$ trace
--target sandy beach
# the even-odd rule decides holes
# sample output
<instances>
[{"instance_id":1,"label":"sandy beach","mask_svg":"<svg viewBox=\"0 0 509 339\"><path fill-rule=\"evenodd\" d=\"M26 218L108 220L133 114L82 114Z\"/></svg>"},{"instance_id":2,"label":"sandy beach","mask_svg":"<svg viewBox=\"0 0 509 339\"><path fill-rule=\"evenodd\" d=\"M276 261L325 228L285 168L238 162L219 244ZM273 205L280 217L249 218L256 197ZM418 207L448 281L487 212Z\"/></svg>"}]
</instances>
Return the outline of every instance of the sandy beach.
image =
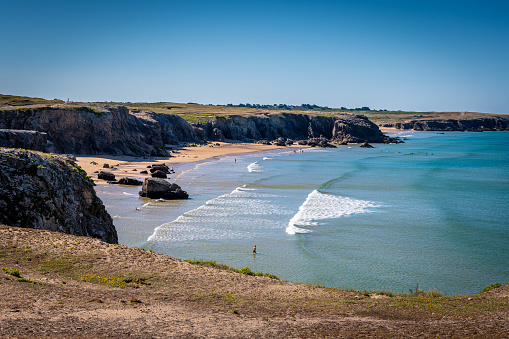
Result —
<instances>
[{"instance_id":1,"label":"sandy beach","mask_svg":"<svg viewBox=\"0 0 509 339\"><path fill-rule=\"evenodd\" d=\"M154 157L139 157L125 156L103 155L94 155L88 156L84 155L76 157L78 165L86 171L96 184L108 184L105 180L97 179L97 172L104 170L115 174L117 180L123 177L134 178L143 180L151 174L141 174L142 171L147 171L147 167L156 163L164 164L173 169L178 175L179 166L187 163L201 161L211 158L230 155L272 150L276 149L305 148L300 145L293 145L288 147L248 143L237 143L215 142L207 145L201 145L176 149L171 154L172 156L168 158ZM109 168L104 168L104 164L108 164Z\"/></svg>"},{"instance_id":2,"label":"sandy beach","mask_svg":"<svg viewBox=\"0 0 509 339\"><path fill-rule=\"evenodd\" d=\"M379 127L380 131L385 134L388 133L396 132L400 132L404 130L402 130L394 127Z\"/></svg>"}]
</instances>

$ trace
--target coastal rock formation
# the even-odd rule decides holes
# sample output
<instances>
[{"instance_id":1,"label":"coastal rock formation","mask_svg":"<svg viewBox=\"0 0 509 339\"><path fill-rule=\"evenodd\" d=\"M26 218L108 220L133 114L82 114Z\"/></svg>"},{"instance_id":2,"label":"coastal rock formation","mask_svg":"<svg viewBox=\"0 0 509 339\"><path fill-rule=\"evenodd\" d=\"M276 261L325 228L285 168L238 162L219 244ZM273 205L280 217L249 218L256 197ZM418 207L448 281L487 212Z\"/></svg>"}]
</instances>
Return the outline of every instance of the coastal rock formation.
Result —
<instances>
[{"instance_id":1,"label":"coastal rock formation","mask_svg":"<svg viewBox=\"0 0 509 339\"><path fill-rule=\"evenodd\" d=\"M272 140L278 145L285 146L285 140L327 139L328 142L346 142L355 143L367 141L373 143L396 142L396 139L390 138L382 133L377 125L371 122L367 117L360 115L345 115L340 118L297 114L275 114L266 116L239 116L217 117L211 122L195 124L196 128L203 132L199 133L207 140L220 141L218 137L227 139L247 141L260 140Z\"/></svg>"},{"instance_id":2,"label":"coastal rock formation","mask_svg":"<svg viewBox=\"0 0 509 339\"><path fill-rule=\"evenodd\" d=\"M87 177L85 172L71 160L66 157L30 151L5 148L0 148L0 222L12 226L57 231L70 234L94 237L109 243L118 243L117 233L110 216L106 211L102 202L95 193L91 179Z\"/></svg>"},{"instance_id":3,"label":"coastal rock formation","mask_svg":"<svg viewBox=\"0 0 509 339\"><path fill-rule=\"evenodd\" d=\"M154 199L160 199L160 198L169 200L182 199L188 199L188 195L187 192L182 190L181 187L174 183L170 183L164 179L156 178L146 178L142 186L142 191L138 192L140 196Z\"/></svg>"},{"instance_id":4,"label":"coastal rock formation","mask_svg":"<svg viewBox=\"0 0 509 339\"><path fill-rule=\"evenodd\" d=\"M167 178L167 174L164 172L160 170L158 170L154 171L151 175L152 177L157 178L161 178L165 179Z\"/></svg>"},{"instance_id":5,"label":"coastal rock formation","mask_svg":"<svg viewBox=\"0 0 509 339\"><path fill-rule=\"evenodd\" d=\"M162 171L164 173L169 174L170 172L169 167L167 165L163 164L157 164L152 166L151 165L150 171L151 173L155 173L157 171Z\"/></svg>"},{"instance_id":6,"label":"coastal rock formation","mask_svg":"<svg viewBox=\"0 0 509 339\"><path fill-rule=\"evenodd\" d=\"M0 147L17 148L25 148L39 151L48 152L53 152L54 150L53 144L49 140L48 142L47 133L43 132L26 130L4 129L0 129Z\"/></svg>"},{"instance_id":7,"label":"coastal rock formation","mask_svg":"<svg viewBox=\"0 0 509 339\"><path fill-rule=\"evenodd\" d=\"M196 136L192 127L184 120L178 116L159 114L133 114L125 107L110 107L108 111L96 111L88 107L66 108L45 107L28 109L6 110L0 111L0 128L37 131L47 133L47 139L51 141L57 153L90 154L145 155L164 156L168 158L169 154L164 147L166 143L195 140Z\"/></svg>"},{"instance_id":8,"label":"coastal rock formation","mask_svg":"<svg viewBox=\"0 0 509 339\"><path fill-rule=\"evenodd\" d=\"M108 181L114 181L115 179L115 175L113 173L104 171L100 171L98 174L98 179L100 179Z\"/></svg>"},{"instance_id":9,"label":"coastal rock formation","mask_svg":"<svg viewBox=\"0 0 509 339\"><path fill-rule=\"evenodd\" d=\"M473 131L477 132L486 131L509 131L509 118L497 117L490 117L488 118L464 119L456 120L452 119L446 120L415 120L403 123L388 124L384 124L383 127L393 127L405 130L412 129L418 131Z\"/></svg>"},{"instance_id":10,"label":"coastal rock formation","mask_svg":"<svg viewBox=\"0 0 509 339\"><path fill-rule=\"evenodd\" d=\"M178 115L133 111L121 106L98 110L88 107L47 107L0 110L0 128L9 131L0 136L0 144L37 150L52 151L59 153L86 154L107 154L141 156L171 156L164 145L185 142L197 142L233 140L252 142L259 140L273 141L278 139L285 141L277 143L285 146L288 140L304 140L316 138L324 138L331 142L349 142L354 143L367 141L375 143L384 142L394 142L394 140L384 135L377 126L368 120L365 116L349 114L333 117L283 113L247 116L233 115L225 117L215 117L205 123L190 124Z\"/></svg>"},{"instance_id":11,"label":"coastal rock formation","mask_svg":"<svg viewBox=\"0 0 509 339\"><path fill-rule=\"evenodd\" d=\"M349 119L339 120L335 120L332 134L332 138L335 142L342 143L359 143L363 142L378 143L395 142L396 140L389 138L380 131L377 125L372 122L366 117L362 115L352 115Z\"/></svg>"},{"instance_id":12,"label":"coastal rock formation","mask_svg":"<svg viewBox=\"0 0 509 339\"><path fill-rule=\"evenodd\" d=\"M138 180L133 178L124 177L118 180L118 184L123 185L139 186L142 185L142 182Z\"/></svg>"},{"instance_id":13,"label":"coastal rock formation","mask_svg":"<svg viewBox=\"0 0 509 339\"><path fill-rule=\"evenodd\" d=\"M362 148L373 148L375 147L366 142L365 142L359 146Z\"/></svg>"}]
</instances>

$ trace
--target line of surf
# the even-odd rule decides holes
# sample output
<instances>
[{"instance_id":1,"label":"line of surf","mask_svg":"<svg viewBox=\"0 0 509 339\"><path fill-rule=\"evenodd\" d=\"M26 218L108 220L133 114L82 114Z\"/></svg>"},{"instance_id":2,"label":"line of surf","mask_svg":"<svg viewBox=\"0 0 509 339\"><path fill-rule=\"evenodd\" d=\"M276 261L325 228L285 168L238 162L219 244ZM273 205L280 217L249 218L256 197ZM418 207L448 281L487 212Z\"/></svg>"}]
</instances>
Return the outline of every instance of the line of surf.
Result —
<instances>
[{"instance_id":1,"label":"line of surf","mask_svg":"<svg viewBox=\"0 0 509 339\"><path fill-rule=\"evenodd\" d=\"M318 190L313 190L308 196L303 204L299 207L299 211L291 218L286 229L286 233L293 235L297 233L309 233L313 231L307 227L313 226L317 226L321 220L334 219L353 214L373 212L372 208L381 207L373 202L332 195L319 192Z\"/></svg>"}]
</instances>

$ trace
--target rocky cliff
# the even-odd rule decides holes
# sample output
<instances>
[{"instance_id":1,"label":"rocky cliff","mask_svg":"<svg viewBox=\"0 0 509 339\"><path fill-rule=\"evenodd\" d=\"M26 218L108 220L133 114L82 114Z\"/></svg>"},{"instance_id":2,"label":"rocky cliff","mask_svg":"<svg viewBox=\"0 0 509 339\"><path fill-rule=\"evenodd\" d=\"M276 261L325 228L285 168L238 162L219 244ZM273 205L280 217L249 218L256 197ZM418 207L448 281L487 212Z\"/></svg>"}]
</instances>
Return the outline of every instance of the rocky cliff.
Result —
<instances>
[{"instance_id":1,"label":"rocky cliff","mask_svg":"<svg viewBox=\"0 0 509 339\"><path fill-rule=\"evenodd\" d=\"M53 145L49 141L47 137L47 133L43 132L34 131L26 130L4 129L0 129L0 147L19 148L23 148L40 151L54 151Z\"/></svg>"},{"instance_id":2,"label":"rocky cliff","mask_svg":"<svg viewBox=\"0 0 509 339\"><path fill-rule=\"evenodd\" d=\"M442 120L416 120L403 123L387 124L382 125L385 127L393 127L406 130L411 129L419 131L498 131L505 131L509 130L509 118L497 117L490 117L488 118L465 119L453 120L455 119Z\"/></svg>"},{"instance_id":3,"label":"rocky cliff","mask_svg":"<svg viewBox=\"0 0 509 339\"><path fill-rule=\"evenodd\" d=\"M196 137L191 126L184 120L178 116L157 114L143 114L137 115L130 113L127 108L121 106L110 108L106 111L97 111L87 107L69 108L58 108L48 107L0 111L0 128L5 129L30 130L44 132L57 153L90 154L156 155L167 156L168 154L164 147L165 143L184 141L194 141ZM43 150L43 144L37 149Z\"/></svg>"},{"instance_id":4,"label":"rocky cliff","mask_svg":"<svg viewBox=\"0 0 509 339\"><path fill-rule=\"evenodd\" d=\"M118 243L117 233L110 216L106 211L102 202L96 195L92 181L87 177L86 173L71 160L64 157L51 154L5 148L0 148L0 222L12 226L58 231L64 233L94 237L109 243Z\"/></svg>"},{"instance_id":5,"label":"rocky cliff","mask_svg":"<svg viewBox=\"0 0 509 339\"><path fill-rule=\"evenodd\" d=\"M346 114L340 117L315 116L299 114L269 114L254 116L233 115L226 117L217 117L206 123L190 124L177 115L145 112L131 112L125 107L110 107L106 110L96 110L89 107L47 107L4 110L0 111L0 129L11 130L25 130L23 137L0 133L0 145L61 153L86 154L110 154L143 156L148 155L169 156L164 145L185 142L217 141L226 139L246 141L286 139L299 140L314 138L324 138L333 142L389 142L394 141L382 134L377 126L363 116Z\"/></svg>"},{"instance_id":6,"label":"rocky cliff","mask_svg":"<svg viewBox=\"0 0 509 339\"><path fill-rule=\"evenodd\" d=\"M266 139L267 140L275 140L279 138L297 140L304 140L321 137L337 143L346 142L356 143L366 141L375 143L395 141L382 133L379 128L364 116L358 115L347 115L341 118L321 116L312 116L300 114L277 114L264 116L238 116L220 117L204 124L198 124L194 127L199 130L202 137L208 140L221 141L227 139L250 141Z\"/></svg>"}]
</instances>

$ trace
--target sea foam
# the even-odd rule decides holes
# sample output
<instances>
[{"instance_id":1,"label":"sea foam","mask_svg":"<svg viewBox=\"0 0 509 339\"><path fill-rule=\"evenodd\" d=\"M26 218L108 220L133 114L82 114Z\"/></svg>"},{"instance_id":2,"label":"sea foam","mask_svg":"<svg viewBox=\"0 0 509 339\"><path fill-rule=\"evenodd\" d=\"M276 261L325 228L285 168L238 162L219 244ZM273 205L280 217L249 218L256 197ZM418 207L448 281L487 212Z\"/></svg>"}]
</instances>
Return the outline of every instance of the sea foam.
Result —
<instances>
[{"instance_id":1,"label":"sea foam","mask_svg":"<svg viewBox=\"0 0 509 339\"><path fill-rule=\"evenodd\" d=\"M249 172L262 172L262 168L259 164L258 162L254 162L254 163L249 164L247 168Z\"/></svg>"},{"instance_id":2,"label":"sea foam","mask_svg":"<svg viewBox=\"0 0 509 339\"><path fill-rule=\"evenodd\" d=\"M250 225L256 220L256 227L260 229L279 228L277 224L263 218L269 215L280 215L286 213L279 206L270 203L267 198L271 199L276 196L260 192L254 188L244 186L236 188L232 191L209 200L204 204L179 216L174 220L157 227L147 241L174 241L207 240L251 238L254 233L246 230L246 225Z\"/></svg>"},{"instance_id":3,"label":"sea foam","mask_svg":"<svg viewBox=\"0 0 509 339\"><path fill-rule=\"evenodd\" d=\"M285 232L292 235L298 233L309 233L313 231L302 227L315 226L319 224L318 220L333 219L357 213L366 213L373 212L370 208L380 207L372 202L327 194L314 190L308 196L304 203L299 207L299 211L290 220Z\"/></svg>"}]
</instances>

